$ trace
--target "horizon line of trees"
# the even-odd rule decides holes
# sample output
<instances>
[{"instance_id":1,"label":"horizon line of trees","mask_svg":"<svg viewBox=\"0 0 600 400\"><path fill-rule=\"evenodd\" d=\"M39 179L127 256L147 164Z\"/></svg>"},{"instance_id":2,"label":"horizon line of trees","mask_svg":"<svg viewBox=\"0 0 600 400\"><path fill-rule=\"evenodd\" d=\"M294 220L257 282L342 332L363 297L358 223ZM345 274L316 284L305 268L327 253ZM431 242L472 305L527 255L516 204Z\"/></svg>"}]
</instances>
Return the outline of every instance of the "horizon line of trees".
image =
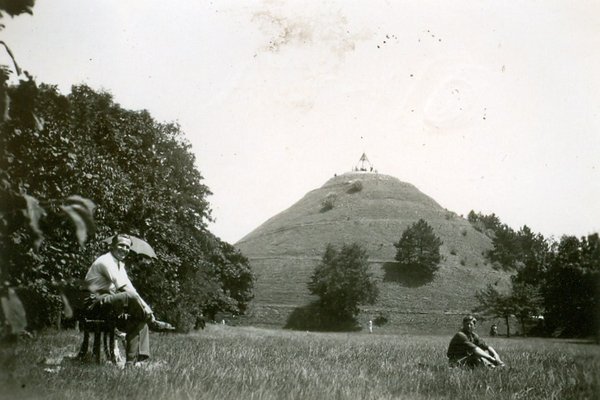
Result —
<instances>
[{"instance_id":1,"label":"horizon line of trees","mask_svg":"<svg viewBox=\"0 0 600 400\"><path fill-rule=\"evenodd\" d=\"M467 218L477 230L484 231L492 240L492 247L485 256L491 261L493 268L503 270L511 274L510 289L504 292L492 283L474 294L478 304L472 311L485 315L504 319L510 337L510 319L515 318L520 322L523 334L550 335L564 337L586 337L599 335L600 329L600 236L596 233L580 238L565 235L558 241L549 240L525 226L517 231L502 223L497 216L477 214L472 211ZM322 261L316 266L308 286L310 292L320 297L317 302L297 310L289 317L287 327L294 329L354 329L360 304L373 304L377 298L378 289L369 272L366 252L358 242L350 245L344 244L339 251L330 244L326 246ZM441 259L439 248L442 243L428 223L421 219L405 229L400 240L395 245L397 249L395 268L402 268L430 281L438 270Z\"/></svg>"},{"instance_id":2,"label":"horizon line of trees","mask_svg":"<svg viewBox=\"0 0 600 400\"><path fill-rule=\"evenodd\" d=\"M558 241L534 232L525 225L517 231L502 223L495 214L485 215L471 211L467 217L475 228L487 234L492 240L492 248L486 255L494 268L512 272L510 292L502 292L492 285L475 293L479 304L474 311L505 319L509 335L508 317L514 316L520 321L524 333L529 328L528 323L533 320L538 322L532 333L543 335L570 337L600 336L600 238L597 232L579 238L571 235L563 235Z\"/></svg>"}]
</instances>

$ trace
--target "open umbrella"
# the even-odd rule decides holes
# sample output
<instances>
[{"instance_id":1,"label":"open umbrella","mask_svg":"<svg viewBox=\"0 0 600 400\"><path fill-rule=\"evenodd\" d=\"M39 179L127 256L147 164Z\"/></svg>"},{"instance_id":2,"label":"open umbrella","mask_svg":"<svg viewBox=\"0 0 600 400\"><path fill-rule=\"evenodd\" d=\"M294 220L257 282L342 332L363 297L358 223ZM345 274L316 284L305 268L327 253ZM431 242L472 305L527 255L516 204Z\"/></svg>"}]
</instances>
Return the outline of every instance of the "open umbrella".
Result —
<instances>
[{"instance_id":1,"label":"open umbrella","mask_svg":"<svg viewBox=\"0 0 600 400\"><path fill-rule=\"evenodd\" d=\"M147 242L142 239L132 235L128 235L132 241L131 251L141 255L145 255L152 258L157 258L157 255L153 249ZM108 243L112 242L114 235L103 240L104 242Z\"/></svg>"}]
</instances>

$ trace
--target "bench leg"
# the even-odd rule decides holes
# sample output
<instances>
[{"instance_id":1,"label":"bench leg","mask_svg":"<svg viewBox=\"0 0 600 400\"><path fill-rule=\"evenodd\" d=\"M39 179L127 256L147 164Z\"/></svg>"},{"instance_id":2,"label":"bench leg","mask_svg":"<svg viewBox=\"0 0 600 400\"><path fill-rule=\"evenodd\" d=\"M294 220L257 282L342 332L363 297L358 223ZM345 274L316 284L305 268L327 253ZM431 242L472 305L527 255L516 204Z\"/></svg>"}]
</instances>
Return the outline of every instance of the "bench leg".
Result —
<instances>
[{"instance_id":1,"label":"bench leg","mask_svg":"<svg viewBox=\"0 0 600 400\"><path fill-rule=\"evenodd\" d=\"M117 360L116 361L115 350L115 330L112 326L109 332L109 353L110 357L109 358L111 362L116 364Z\"/></svg>"},{"instance_id":2,"label":"bench leg","mask_svg":"<svg viewBox=\"0 0 600 400\"><path fill-rule=\"evenodd\" d=\"M102 331L103 339L104 351L106 359L112 361L111 353L112 353L111 347L109 347L110 337L110 330L108 329Z\"/></svg>"},{"instance_id":3,"label":"bench leg","mask_svg":"<svg viewBox=\"0 0 600 400\"><path fill-rule=\"evenodd\" d=\"M96 362L96 363L100 363L100 357L101 337L101 332L100 328L97 324L94 328L94 342L93 347L94 355Z\"/></svg>"},{"instance_id":4,"label":"bench leg","mask_svg":"<svg viewBox=\"0 0 600 400\"><path fill-rule=\"evenodd\" d=\"M88 351L89 343L89 332L86 327L86 329L84 329L84 337L78 354L78 358L80 359L84 359Z\"/></svg>"}]
</instances>

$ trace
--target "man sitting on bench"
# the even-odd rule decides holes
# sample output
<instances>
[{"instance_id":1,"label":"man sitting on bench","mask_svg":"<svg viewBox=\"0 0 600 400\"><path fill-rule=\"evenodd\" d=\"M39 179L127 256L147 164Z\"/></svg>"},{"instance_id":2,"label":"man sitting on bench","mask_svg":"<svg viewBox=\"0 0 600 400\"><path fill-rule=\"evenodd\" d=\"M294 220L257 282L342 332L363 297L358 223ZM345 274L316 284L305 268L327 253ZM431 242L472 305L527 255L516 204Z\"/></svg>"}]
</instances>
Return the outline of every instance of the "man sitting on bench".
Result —
<instances>
[{"instance_id":1,"label":"man sitting on bench","mask_svg":"<svg viewBox=\"0 0 600 400\"><path fill-rule=\"evenodd\" d=\"M125 269L124 261L130 250L133 241L128 235L120 234L114 236L111 245L111 250L94 261L86 275L85 282L90 293L87 302L90 314L99 317L108 317L125 313L126 318L118 318L117 323L118 329L124 331L126 335L126 362L130 365L148 359L150 355L149 346L149 327L153 330L170 330L174 329L170 324L156 320L150 307L137 292L130 280Z\"/></svg>"}]
</instances>

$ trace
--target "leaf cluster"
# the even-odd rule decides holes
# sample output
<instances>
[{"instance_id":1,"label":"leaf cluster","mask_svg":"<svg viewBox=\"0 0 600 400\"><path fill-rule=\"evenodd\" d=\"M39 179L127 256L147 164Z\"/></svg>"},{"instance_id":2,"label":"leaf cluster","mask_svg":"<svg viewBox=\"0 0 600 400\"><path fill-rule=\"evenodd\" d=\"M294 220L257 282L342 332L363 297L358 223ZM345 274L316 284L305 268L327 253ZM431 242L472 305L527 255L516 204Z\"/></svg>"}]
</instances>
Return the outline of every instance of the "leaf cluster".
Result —
<instances>
[{"instance_id":1,"label":"leaf cluster","mask_svg":"<svg viewBox=\"0 0 600 400\"><path fill-rule=\"evenodd\" d=\"M32 14L32 9L36 0L0 0L0 18L4 16L3 14L5 13L12 17L25 13Z\"/></svg>"}]
</instances>

